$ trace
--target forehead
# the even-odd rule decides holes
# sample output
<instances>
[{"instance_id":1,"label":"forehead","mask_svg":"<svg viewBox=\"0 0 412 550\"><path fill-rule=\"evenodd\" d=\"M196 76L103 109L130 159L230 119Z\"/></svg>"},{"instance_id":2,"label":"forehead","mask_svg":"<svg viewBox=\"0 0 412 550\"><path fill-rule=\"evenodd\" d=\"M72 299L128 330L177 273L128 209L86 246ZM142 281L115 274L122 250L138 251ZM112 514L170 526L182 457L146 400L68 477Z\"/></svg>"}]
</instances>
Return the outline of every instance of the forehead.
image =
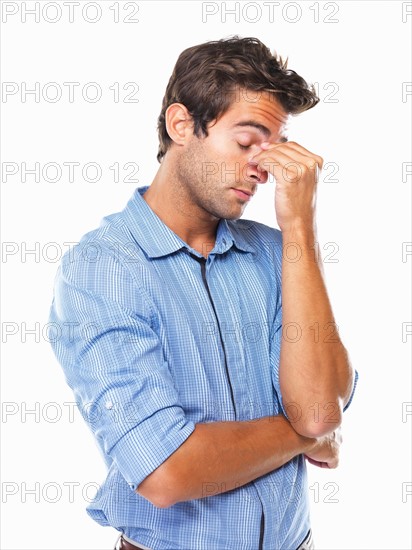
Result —
<instances>
[{"instance_id":1,"label":"forehead","mask_svg":"<svg viewBox=\"0 0 412 550\"><path fill-rule=\"evenodd\" d=\"M270 132L267 138L272 137L276 134L283 133L286 129L290 116L282 107L273 93L261 91L237 90L233 103L223 116L221 120L225 127L242 130L243 123L248 122L254 122L267 128ZM250 129L246 125L243 129Z\"/></svg>"}]
</instances>

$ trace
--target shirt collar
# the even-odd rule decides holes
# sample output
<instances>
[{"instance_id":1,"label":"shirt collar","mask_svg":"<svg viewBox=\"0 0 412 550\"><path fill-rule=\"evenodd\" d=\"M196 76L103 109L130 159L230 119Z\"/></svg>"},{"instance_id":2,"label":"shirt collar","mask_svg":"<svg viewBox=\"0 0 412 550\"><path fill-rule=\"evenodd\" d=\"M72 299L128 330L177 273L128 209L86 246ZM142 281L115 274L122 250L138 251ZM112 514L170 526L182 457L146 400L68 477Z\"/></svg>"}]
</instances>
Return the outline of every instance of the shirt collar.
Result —
<instances>
[{"instance_id":1,"label":"shirt collar","mask_svg":"<svg viewBox=\"0 0 412 550\"><path fill-rule=\"evenodd\" d=\"M149 186L144 186L136 189L134 193L122 213L129 229L136 240L149 258L159 258L173 253L183 248L191 249L188 244L177 235L157 216L144 199L143 195ZM247 252L252 252L252 249L236 226L236 221L229 221L222 218L218 224L215 247L211 253L221 254L227 252L233 245L240 250Z\"/></svg>"}]
</instances>

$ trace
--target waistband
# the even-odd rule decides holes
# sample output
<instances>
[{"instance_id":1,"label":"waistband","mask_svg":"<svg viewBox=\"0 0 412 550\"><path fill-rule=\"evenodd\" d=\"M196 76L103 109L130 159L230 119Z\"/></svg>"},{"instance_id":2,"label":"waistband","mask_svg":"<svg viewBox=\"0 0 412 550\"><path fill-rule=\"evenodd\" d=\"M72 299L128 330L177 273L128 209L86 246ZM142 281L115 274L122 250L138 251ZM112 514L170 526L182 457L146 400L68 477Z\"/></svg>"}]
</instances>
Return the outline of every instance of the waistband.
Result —
<instances>
[{"instance_id":1,"label":"waistband","mask_svg":"<svg viewBox=\"0 0 412 550\"><path fill-rule=\"evenodd\" d=\"M120 535L116 544L115 550L151 550L151 549L136 542L130 539L124 535ZM314 550L314 540L310 529L308 533L303 541L297 549L298 550Z\"/></svg>"}]
</instances>

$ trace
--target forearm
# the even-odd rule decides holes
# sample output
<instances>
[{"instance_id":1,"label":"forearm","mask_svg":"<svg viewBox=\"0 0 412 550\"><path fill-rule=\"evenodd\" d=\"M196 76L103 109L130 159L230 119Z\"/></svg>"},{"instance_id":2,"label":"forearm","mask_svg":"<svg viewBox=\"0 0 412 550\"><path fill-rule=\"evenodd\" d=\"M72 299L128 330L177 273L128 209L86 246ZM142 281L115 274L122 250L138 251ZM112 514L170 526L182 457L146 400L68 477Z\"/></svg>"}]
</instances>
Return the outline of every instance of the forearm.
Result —
<instances>
[{"instance_id":1,"label":"forearm","mask_svg":"<svg viewBox=\"0 0 412 550\"><path fill-rule=\"evenodd\" d=\"M299 435L283 416L266 417L252 421L197 424L194 431L184 443L162 464L139 485L137 492L159 507L167 507L177 502L205 497L213 486L213 494L222 493L243 485L281 466L299 454L308 452L316 445L316 440Z\"/></svg>"},{"instance_id":2,"label":"forearm","mask_svg":"<svg viewBox=\"0 0 412 550\"><path fill-rule=\"evenodd\" d=\"M280 359L280 383L284 405L295 430L305 435L315 436L330 432L340 424L343 407L349 399L353 383L353 371L346 351L340 339L322 274L321 259L317 257L315 248L316 232L315 228L299 224L283 233L282 294L282 321L283 329Z\"/></svg>"}]
</instances>

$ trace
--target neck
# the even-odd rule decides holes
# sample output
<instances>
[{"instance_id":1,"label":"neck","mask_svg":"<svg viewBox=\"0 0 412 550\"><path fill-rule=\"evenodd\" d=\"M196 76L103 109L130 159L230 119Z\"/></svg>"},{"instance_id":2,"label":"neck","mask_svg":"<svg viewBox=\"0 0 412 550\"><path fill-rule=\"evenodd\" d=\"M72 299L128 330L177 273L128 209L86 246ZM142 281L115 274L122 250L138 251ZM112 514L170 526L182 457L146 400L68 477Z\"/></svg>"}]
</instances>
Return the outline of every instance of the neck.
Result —
<instances>
[{"instance_id":1,"label":"neck","mask_svg":"<svg viewBox=\"0 0 412 550\"><path fill-rule=\"evenodd\" d=\"M174 172L168 165L165 156L154 179L143 197L154 212L169 228L191 247L207 257L209 251L213 248L216 237L216 231L219 220L198 207L187 194L183 184L177 178L173 176Z\"/></svg>"}]
</instances>

